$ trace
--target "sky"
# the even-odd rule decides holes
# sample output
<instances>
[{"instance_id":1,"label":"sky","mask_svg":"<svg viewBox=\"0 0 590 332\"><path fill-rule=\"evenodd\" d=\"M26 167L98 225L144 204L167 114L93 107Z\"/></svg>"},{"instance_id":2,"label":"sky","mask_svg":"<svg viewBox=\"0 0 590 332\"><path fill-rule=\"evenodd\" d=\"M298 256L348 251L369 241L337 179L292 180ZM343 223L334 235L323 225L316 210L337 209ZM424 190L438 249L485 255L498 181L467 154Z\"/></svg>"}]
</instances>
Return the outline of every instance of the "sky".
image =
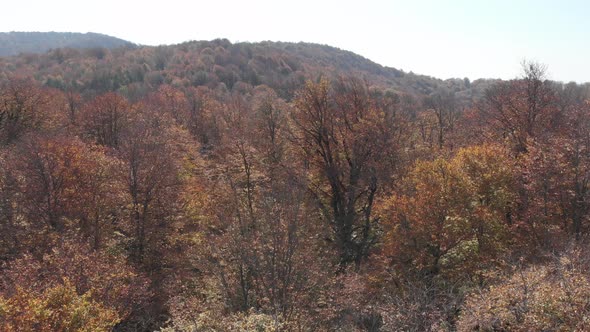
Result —
<instances>
[{"instance_id":1,"label":"sky","mask_svg":"<svg viewBox=\"0 0 590 332\"><path fill-rule=\"evenodd\" d=\"M558 81L590 82L590 67L587 62L590 57L590 1L586 0L378 0L347 1L315 0L282 1L278 0L224 0L192 1L170 0L161 1L112 0L90 1L76 0L3 0L0 16L0 31L31 31L98 32L145 45L173 44L191 40L208 40L225 37L232 42L281 41L322 43L355 52L382 65L444 79L451 78L494 78L511 79L521 75L520 63L525 60L546 64L549 78Z\"/></svg>"}]
</instances>

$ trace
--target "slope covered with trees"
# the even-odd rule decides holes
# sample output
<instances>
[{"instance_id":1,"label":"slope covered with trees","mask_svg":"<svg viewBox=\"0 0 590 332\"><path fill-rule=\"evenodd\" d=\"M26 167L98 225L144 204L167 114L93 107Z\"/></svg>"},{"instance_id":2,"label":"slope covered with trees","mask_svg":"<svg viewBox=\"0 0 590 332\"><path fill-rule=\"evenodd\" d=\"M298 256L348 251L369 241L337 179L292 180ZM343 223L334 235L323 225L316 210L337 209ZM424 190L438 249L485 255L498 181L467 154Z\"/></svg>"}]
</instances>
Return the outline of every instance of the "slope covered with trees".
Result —
<instances>
[{"instance_id":1,"label":"slope covered with trees","mask_svg":"<svg viewBox=\"0 0 590 332\"><path fill-rule=\"evenodd\" d=\"M105 48L109 49L123 47L133 47L132 43L118 38L96 33L84 33L56 32L2 32L0 35L0 56L12 56L24 53L44 53L52 49L65 48L81 49L96 48Z\"/></svg>"},{"instance_id":2,"label":"slope covered with trees","mask_svg":"<svg viewBox=\"0 0 590 332\"><path fill-rule=\"evenodd\" d=\"M212 41L194 41L177 45L139 48L126 47L110 50L103 48L93 48L85 50L67 49L56 49L43 54L29 54L18 57L0 58L0 78L12 73L34 77L40 82L48 86L77 91L87 95L116 91L132 98L136 95L143 96L149 91L163 84L180 87L197 86L231 89L245 84L255 86L263 84L271 87L282 97L290 100L295 92L306 80L317 78L320 74L333 77L340 74L355 75L385 89L414 94L429 94L441 88L456 92L461 99L470 100L482 94L484 89L494 80L479 80L472 82L466 79L453 79L444 81L391 68L384 67L353 53L328 46L315 44L270 42L233 44L223 38Z\"/></svg>"},{"instance_id":3,"label":"slope covered with trees","mask_svg":"<svg viewBox=\"0 0 590 332\"><path fill-rule=\"evenodd\" d=\"M508 81L439 80L385 68L353 54L325 46L281 43L235 44L220 40L171 46L91 52L65 50L0 59L0 329L131 331L400 331L587 330L588 326L590 199L590 93L587 85L565 84L545 80L543 66L525 62L520 78Z\"/></svg>"}]
</instances>

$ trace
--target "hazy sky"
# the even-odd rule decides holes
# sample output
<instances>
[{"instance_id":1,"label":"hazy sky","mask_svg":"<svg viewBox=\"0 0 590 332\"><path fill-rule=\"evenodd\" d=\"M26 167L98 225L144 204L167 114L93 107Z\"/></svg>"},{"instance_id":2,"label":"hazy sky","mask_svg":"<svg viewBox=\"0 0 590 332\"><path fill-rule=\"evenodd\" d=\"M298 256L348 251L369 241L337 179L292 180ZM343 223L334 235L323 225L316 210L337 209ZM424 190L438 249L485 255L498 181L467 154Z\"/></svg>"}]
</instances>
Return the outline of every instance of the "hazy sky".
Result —
<instances>
[{"instance_id":1,"label":"hazy sky","mask_svg":"<svg viewBox=\"0 0 590 332\"><path fill-rule=\"evenodd\" d=\"M216 38L226 38L233 42L242 41L302 41L326 44L355 52L383 65L441 78L460 77L479 78L486 77L513 78L520 74L520 63L524 58L547 64L550 78L555 80L585 82L590 80L590 0L584 0L470 0L387 0L339 1L307 0L290 1L252 0L234 1L224 0L192 1L169 0L159 1L103 0L99 1L43 0L3 0L0 16L0 31L52 31L97 32L119 37L137 43L151 45L177 43L189 40L208 40Z\"/></svg>"}]
</instances>

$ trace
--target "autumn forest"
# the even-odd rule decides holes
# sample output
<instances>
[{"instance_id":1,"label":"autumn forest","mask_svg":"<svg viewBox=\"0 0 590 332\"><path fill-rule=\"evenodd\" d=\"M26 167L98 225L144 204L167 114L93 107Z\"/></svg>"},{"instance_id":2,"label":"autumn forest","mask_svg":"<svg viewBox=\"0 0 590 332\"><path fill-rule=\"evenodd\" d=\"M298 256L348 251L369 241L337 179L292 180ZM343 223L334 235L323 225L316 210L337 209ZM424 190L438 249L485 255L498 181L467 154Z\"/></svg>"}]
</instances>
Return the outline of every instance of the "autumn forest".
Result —
<instances>
[{"instance_id":1,"label":"autumn forest","mask_svg":"<svg viewBox=\"0 0 590 332\"><path fill-rule=\"evenodd\" d=\"M25 53L0 58L0 331L590 331L590 85L548 81L544 64L524 61L514 80L437 79L379 65L353 53L322 45L301 43L233 43L222 39L156 47L128 45L116 48L55 48L41 54Z\"/></svg>"}]
</instances>

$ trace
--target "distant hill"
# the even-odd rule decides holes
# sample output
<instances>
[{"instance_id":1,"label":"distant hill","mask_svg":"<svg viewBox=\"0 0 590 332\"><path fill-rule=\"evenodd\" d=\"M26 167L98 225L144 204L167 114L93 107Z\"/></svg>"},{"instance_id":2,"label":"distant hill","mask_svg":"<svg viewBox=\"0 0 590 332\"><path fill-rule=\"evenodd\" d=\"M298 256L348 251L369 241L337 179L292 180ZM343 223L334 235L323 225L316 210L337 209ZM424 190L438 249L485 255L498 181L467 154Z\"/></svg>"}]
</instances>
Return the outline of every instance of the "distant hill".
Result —
<instances>
[{"instance_id":1,"label":"distant hill","mask_svg":"<svg viewBox=\"0 0 590 332\"><path fill-rule=\"evenodd\" d=\"M462 78L443 80L383 66L352 52L325 45L306 43L271 42L243 43L232 43L226 39L218 39L210 41L191 41L174 45L129 47L109 50L105 47L125 46L131 43L103 35L70 33L72 34L47 34L71 46L76 37L88 36L86 45L79 39L78 46L91 46L90 40L103 40L113 42L102 44L100 49L95 48L80 50L71 48L57 49L41 54L24 53L13 57L0 57L0 80L12 73L34 77L43 84L65 90L72 89L89 94L98 94L110 91L117 91L129 97L146 94L164 83L178 87L203 86L233 90L251 86L266 85L272 88L282 97L289 100L297 89L307 80L316 80L320 75L332 77L352 75L367 81L369 85L396 92L421 97L443 90L453 92L461 100L467 103L479 97L494 80L477 80L472 82ZM32 36L30 49L41 49L41 44L49 45L49 40L40 37L44 34L36 36L40 44L35 44ZM5 38L13 34L0 35L0 39Z\"/></svg>"},{"instance_id":2,"label":"distant hill","mask_svg":"<svg viewBox=\"0 0 590 332\"><path fill-rule=\"evenodd\" d=\"M13 56L22 53L44 53L51 49L62 48L73 48L77 49L90 48L106 48L110 49L127 46L133 46L133 43L114 37L102 34L94 33L49 32L2 32L0 35L0 56Z\"/></svg>"}]
</instances>

